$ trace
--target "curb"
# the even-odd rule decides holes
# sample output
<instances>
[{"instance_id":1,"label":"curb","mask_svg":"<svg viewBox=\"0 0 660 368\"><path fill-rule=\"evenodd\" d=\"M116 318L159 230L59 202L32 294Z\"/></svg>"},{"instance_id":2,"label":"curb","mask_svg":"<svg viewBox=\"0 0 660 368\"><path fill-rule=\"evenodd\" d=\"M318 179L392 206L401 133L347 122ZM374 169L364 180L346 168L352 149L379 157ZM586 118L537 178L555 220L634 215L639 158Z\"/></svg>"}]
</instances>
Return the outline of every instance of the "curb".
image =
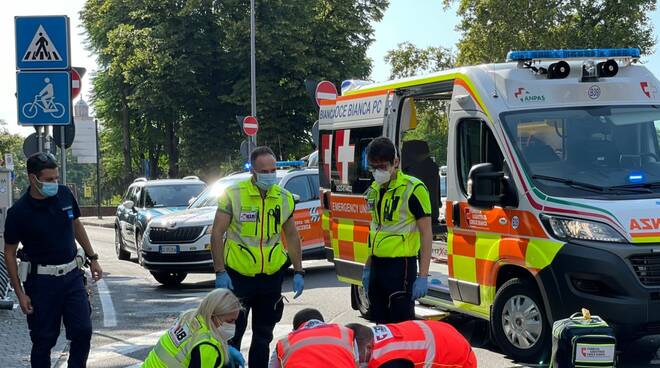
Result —
<instances>
[{"instance_id":1,"label":"curb","mask_svg":"<svg viewBox=\"0 0 660 368\"><path fill-rule=\"evenodd\" d=\"M106 228L114 228L114 223L106 223L90 222L82 220L81 223L86 226L92 226Z\"/></svg>"}]
</instances>

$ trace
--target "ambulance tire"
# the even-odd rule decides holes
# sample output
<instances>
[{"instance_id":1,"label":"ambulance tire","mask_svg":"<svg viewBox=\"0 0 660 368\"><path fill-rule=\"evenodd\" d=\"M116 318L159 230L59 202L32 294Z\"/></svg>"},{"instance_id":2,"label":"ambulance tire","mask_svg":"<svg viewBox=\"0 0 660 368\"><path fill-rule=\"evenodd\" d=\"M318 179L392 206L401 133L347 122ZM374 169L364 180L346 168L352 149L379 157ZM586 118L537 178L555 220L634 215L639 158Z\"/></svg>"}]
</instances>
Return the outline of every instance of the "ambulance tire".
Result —
<instances>
[{"instance_id":1,"label":"ambulance tire","mask_svg":"<svg viewBox=\"0 0 660 368\"><path fill-rule=\"evenodd\" d=\"M130 260L131 256L130 252L126 251L123 242L120 229L116 226L115 227L115 250L117 255L117 259L127 261L125 260Z\"/></svg>"},{"instance_id":2,"label":"ambulance tire","mask_svg":"<svg viewBox=\"0 0 660 368\"><path fill-rule=\"evenodd\" d=\"M356 285L352 285L351 288L353 307L359 311L362 317L369 320L371 316L371 312L368 298L364 288L361 286Z\"/></svg>"},{"instance_id":3,"label":"ambulance tire","mask_svg":"<svg viewBox=\"0 0 660 368\"><path fill-rule=\"evenodd\" d=\"M502 350L507 355L517 361L527 363L533 363L546 362L550 352L551 344L551 330L549 326L541 297L535 285L529 281L518 278L513 278L504 283L497 291L491 313L490 322L494 341ZM541 323L541 332L536 341L530 348L521 348L513 344L506 335L504 328L504 313L508 303L514 298L518 298L519 302L521 297L536 305L537 313L537 318Z\"/></svg>"},{"instance_id":4,"label":"ambulance tire","mask_svg":"<svg viewBox=\"0 0 660 368\"><path fill-rule=\"evenodd\" d=\"M180 272L154 271L151 271L152 276L160 283L164 286L171 287L179 285L186 277L188 273Z\"/></svg>"}]
</instances>

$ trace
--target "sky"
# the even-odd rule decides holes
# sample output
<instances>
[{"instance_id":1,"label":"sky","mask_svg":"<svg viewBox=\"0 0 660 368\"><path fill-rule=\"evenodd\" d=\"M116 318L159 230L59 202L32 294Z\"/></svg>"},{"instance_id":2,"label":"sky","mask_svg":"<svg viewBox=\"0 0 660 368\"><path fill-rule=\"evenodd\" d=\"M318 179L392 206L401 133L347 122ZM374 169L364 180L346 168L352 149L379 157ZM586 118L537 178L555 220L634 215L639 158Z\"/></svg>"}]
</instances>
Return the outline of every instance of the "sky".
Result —
<instances>
[{"instance_id":1,"label":"sky","mask_svg":"<svg viewBox=\"0 0 660 368\"><path fill-rule=\"evenodd\" d=\"M84 32L81 26L78 14L86 0L0 0L0 51L7 57L0 58L0 118L6 121L10 132L27 135L35 130L30 127L19 127L16 122L16 101L14 95L16 90L15 71L14 15L68 15L70 19L71 35L71 49L72 65L87 68L87 76L82 79L82 97L88 99L90 91L90 75L96 67L95 57L84 48ZM444 11L441 0L390 0L390 5L381 22L375 24L375 41L368 51L368 55L373 61L372 80L377 81L388 80L389 68L383 59L387 51L396 48L399 43L409 41L419 47L435 46L454 47L461 36L455 29L458 22L455 7ZM660 73L660 52L643 60L652 71ZM656 27L656 39L660 30L660 9L651 14L651 21Z\"/></svg>"}]
</instances>

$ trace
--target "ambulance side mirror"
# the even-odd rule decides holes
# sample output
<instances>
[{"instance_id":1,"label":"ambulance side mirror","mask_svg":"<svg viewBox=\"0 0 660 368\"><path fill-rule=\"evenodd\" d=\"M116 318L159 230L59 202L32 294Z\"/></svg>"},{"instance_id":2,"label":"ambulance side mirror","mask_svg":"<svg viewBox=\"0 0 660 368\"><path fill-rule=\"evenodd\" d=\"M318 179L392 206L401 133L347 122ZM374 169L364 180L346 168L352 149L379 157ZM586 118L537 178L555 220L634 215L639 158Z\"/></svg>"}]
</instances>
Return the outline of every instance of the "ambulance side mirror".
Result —
<instances>
[{"instance_id":1,"label":"ambulance side mirror","mask_svg":"<svg viewBox=\"0 0 660 368\"><path fill-rule=\"evenodd\" d=\"M468 204L472 207L479 209L491 209L495 206L502 206L505 198L505 176L503 171L496 171L494 165L490 163L483 163L472 166L468 176L467 192L468 196Z\"/></svg>"},{"instance_id":2,"label":"ambulance side mirror","mask_svg":"<svg viewBox=\"0 0 660 368\"><path fill-rule=\"evenodd\" d=\"M300 195L292 193L293 199L294 199L294 203L299 203L301 199Z\"/></svg>"},{"instance_id":3,"label":"ambulance side mirror","mask_svg":"<svg viewBox=\"0 0 660 368\"><path fill-rule=\"evenodd\" d=\"M123 205L126 209L131 210L134 208L134 202L130 200L128 200L124 202Z\"/></svg>"}]
</instances>

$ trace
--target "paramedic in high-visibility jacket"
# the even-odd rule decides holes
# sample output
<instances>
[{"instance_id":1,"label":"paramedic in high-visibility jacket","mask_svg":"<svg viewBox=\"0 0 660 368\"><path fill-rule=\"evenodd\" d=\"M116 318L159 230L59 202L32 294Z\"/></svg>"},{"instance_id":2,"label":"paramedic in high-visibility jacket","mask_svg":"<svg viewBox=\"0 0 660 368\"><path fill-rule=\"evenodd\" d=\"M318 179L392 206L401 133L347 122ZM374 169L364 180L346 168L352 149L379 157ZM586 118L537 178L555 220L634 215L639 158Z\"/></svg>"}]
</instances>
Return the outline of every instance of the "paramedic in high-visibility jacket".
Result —
<instances>
[{"instance_id":1,"label":"paramedic in high-visibility jacket","mask_svg":"<svg viewBox=\"0 0 660 368\"><path fill-rule=\"evenodd\" d=\"M211 236L213 262L216 273L216 288L230 288L240 300L244 308L236 322L236 333L229 343L240 350L242 338L246 329L248 313L252 312L252 338L247 361L251 368L267 368L269 357L269 345L273 338L273 327L281 320L283 309L282 283L285 268L289 266L289 256L294 268L293 287L296 299L303 292L304 284L300 240L293 217L294 201L293 195L278 185L275 155L269 147L257 147L250 155L252 177L228 187L220 194ZM284 248L281 239L282 233L286 237L288 249Z\"/></svg>"},{"instance_id":2,"label":"paramedic in high-visibility jacket","mask_svg":"<svg viewBox=\"0 0 660 368\"><path fill-rule=\"evenodd\" d=\"M354 335L358 346L360 363L360 367L377 368L401 368L434 367L477 368L476 357L468 341L452 326L446 323L437 321L408 321L400 323L379 325L370 327L355 323L346 326L354 331Z\"/></svg>"},{"instance_id":3,"label":"paramedic in high-visibility jacket","mask_svg":"<svg viewBox=\"0 0 660 368\"><path fill-rule=\"evenodd\" d=\"M393 323L414 319L414 301L426 295L428 288L428 278L432 247L431 208L428 189L419 179L405 174L399 168L399 160L395 146L392 141L385 137L378 137L367 146L367 161L374 180L366 195L367 202L372 216L369 238L369 257L365 265L363 275L363 285L367 293L371 310L371 319L377 323ZM419 259L419 274L417 266Z\"/></svg>"}]
</instances>

